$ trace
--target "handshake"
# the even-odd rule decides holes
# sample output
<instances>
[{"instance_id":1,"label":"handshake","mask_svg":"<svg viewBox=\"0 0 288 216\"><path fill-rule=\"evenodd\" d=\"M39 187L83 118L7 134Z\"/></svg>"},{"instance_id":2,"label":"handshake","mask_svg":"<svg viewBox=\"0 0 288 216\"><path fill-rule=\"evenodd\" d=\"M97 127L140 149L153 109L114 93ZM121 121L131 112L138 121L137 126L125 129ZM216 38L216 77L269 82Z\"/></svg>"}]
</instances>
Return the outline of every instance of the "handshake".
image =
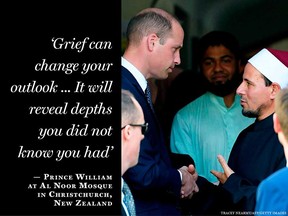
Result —
<instances>
[{"instance_id":1,"label":"handshake","mask_svg":"<svg viewBox=\"0 0 288 216\"><path fill-rule=\"evenodd\" d=\"M196 182L198 178L198 175L195 168L191 163L187 168L187 166L183 166L178 170L180 171L182 175L182 179L181 194L181 198L187 198L191 199L194 193L196 193L200 190L199 189L196 183Z\"/></svg>"}]
</instances>

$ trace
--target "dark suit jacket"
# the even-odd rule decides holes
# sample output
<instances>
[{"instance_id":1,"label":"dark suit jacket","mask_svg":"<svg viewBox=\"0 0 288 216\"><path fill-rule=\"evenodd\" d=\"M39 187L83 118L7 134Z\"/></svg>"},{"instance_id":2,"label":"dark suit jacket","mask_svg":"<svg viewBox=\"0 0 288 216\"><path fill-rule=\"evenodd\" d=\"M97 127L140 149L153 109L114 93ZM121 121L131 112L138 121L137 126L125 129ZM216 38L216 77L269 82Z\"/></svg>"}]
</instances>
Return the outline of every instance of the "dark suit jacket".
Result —
<instances>
[{"instance_id":1,"label":"dark suit jacket","mask_svg":"<svg viewBox=\"0 0 288 216\"><path fill-rule=\"evenodd\" d=\"M121 216L127 216L127 215L124 209L123 205L121 205Z\"/></svg>"},{"instance_id":2,"label":"dark suit jacket","mask_svg":"<svg viewBox=\"0 0 288 216\"><path fill-rule=\"evenodd\" d=\"M179 212L176 208L178 199L180 197L181 181L179 172L174 168L172 167L168 152L164 142L164 136L160 126L154 113L151 109L146 99L143 91L135 78L126 68L122 67L122 89L128 90L132 93L143 109L145 121L149 123L149 128L144 138L141 142L139 161L137 165L127 171L123 177L128 184L132 192L135 201L136 211L137 215L168 215L179 214Z\"/></svg>"}]
</instances>

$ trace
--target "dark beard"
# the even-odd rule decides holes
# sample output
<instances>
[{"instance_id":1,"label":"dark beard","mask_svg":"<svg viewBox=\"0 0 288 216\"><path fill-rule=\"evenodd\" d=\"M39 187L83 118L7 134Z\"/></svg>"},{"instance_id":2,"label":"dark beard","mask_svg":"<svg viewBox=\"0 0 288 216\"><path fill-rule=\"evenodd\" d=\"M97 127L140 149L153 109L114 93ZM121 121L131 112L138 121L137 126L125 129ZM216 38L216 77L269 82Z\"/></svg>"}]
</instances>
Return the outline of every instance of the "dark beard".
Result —
<instances>
[{"instance_id":1,"label":"dark beard","mask_svg":"<svg viewBox=\"0 0 288 216\"><path fill-rule=\"evenodd\" d=\"M246 110L242 109L242 114L247 117L250 118L256 118L260 115L259 114L258 110L254 111L249 110L245 111Z\"/></svg>"},{"instance_id":2,"label":"dark beard","mask_svg":"<svg viewBox=\"0 0 288 216\"><path fill-rule=\"evenodd\" d=\"M235 92L235 91L240 84L241 83L240 78L240 76L238 72L235 72L235 73L231 80L227 80L226 83L222 84L223 83L207 83L207 90L212 93L218 96L223 97L232 93Z\"/></svg>"},{"instance_id":3,"label":"dark beard","mask_svg":"<svg viewBox=\"0 0 288 216\"><path fill-rule=\"evenodd\" d=\"M262 105L255 110L246 110L242 109L242 114L247 117L252 118L258 118L261 114L262 109L263 111L264 106Z\"/></svg>"}]
</instances>

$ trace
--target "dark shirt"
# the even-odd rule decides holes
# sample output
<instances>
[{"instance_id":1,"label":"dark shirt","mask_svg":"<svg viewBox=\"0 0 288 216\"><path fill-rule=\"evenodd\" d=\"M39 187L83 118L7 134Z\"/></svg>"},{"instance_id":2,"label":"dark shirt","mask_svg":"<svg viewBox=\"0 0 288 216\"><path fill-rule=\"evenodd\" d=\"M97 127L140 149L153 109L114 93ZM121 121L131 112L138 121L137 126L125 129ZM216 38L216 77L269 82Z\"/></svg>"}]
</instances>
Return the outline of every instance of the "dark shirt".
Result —
<instances>
[{"instance_id":1,"label":"dark shirt","mask_svg":"<svg viewBox=\"0 0 288 216\"><path fill-rule=\"evenodd\" d=\"M223 186L224 189L228 191L231 196L233 203L237 204L234 210L254 211L256 199L256 190L261 181L276 171L286 166L286 161L283 148L278 139L278 135L274 132L273 123L273 114L263 120L255 122L240 133L234 145L229 158L228 165L235 173L229 177Z\"/></svg>"},{"instance_id":2,"label":"dark shirt","mask_svg":"<svg viewBox=\"0 0 288 216\"><path fill-rule=\"evenodd\" d=\"M187 214L198 215L222 215L231 212L236 212L247 215L253 215L256 201L256 194L257 188L261 181L276 171L286 166L286 161L283 148L278 139L278 135L274 132L273 123L273 114L261 121L256 121L241 132L238 137L232 149L228 162L229 167L235 172L231 175L223 185L216 186L207 181L206 179L200 176L198 177L197 184L199 188L199 192L193 195L192 199L185 203Z\"/></svg>"}]
</instances>

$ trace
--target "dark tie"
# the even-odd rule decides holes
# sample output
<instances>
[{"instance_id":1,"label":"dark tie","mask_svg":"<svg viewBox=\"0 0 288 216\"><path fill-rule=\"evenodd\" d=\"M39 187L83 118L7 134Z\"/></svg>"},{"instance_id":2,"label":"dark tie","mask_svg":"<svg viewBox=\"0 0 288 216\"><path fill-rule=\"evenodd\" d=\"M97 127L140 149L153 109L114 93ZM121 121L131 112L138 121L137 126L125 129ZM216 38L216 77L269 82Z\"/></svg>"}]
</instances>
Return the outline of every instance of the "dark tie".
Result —
<instances>
[{"instance_id":1,"label":"dark tie","mask_svg":"<svg viewBox=\"0 0 288 216\"><path fill-rule=\"evenodd\" d=\"M151 92L148 84L147 82L147 86L145 91L145 95L148 102L153 112L154 112L154 107L153 106Z\"/></svg>"},{"instance_id":2,"label":"dark tie","mask_svg":"<svg viewBox=\"0 0 288 216\"><path fill-rule=\"evenodd\" d=\"M134 200L131 192L129 188L129 187L125 181L123 181L123 191L124 197L123 201L127 208L128 212L130 216L135 216L136 214Z\"/></svg>"}]
</instances>

